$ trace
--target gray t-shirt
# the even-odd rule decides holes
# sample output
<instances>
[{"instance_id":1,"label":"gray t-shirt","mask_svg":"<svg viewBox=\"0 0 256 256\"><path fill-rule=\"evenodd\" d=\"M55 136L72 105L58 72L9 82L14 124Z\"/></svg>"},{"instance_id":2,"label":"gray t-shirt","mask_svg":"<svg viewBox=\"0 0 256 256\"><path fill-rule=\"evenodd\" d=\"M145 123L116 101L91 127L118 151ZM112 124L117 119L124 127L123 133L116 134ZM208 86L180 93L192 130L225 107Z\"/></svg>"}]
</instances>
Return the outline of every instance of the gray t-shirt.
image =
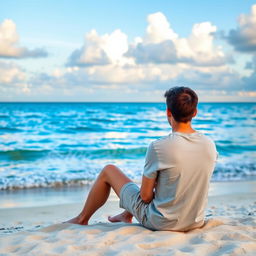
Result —
<instances>
[{"instance_id":1,"label":"gray t-shirt","mask_svg":"<svg viewBox=\"0 0 256 256\"><path fill-rule=\"evenodd\" d=\"M167 136L152 142L149 146L147 151L143 175L149 178L157 178L157 184L155 188L155 197L148 206L146 210L146 214L147 220L154 228L164 230L176 230L183 231L202 226L204 222L204 212L207 202L209 182L214 169L218 154L214 143L210 138L199 132L191 133L187 133L173 132Z\"/></svg>"}]
</instances>

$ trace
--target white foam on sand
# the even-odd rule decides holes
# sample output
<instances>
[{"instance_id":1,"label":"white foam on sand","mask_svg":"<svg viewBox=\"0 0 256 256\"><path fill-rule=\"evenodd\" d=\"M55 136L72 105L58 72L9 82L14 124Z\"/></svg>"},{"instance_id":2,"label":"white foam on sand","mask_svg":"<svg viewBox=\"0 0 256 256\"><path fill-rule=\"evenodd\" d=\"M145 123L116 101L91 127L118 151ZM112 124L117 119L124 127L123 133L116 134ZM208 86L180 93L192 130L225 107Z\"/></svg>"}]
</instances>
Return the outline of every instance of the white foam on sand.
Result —
<instances>
[{"instance_id":1,"label":"white foam on sand","mask_svg":"<svg viewBox=\"0 0 256 256\"><path fill-rule=\"evenodd\" d=\"M4 209L0 210L0 255L83 255L173 255L177 256L184 255L194 255L199 256L208 255L212 255L216 256L221 255L256 255L256 198L254 193L246 193L230 195L210 197L207 212L207 221L203 228L193 230L189 232L151 231L143 227L137 223L132 224L116 223L106 223L107 216L115 214L119 212L118 205L118 201L114 200L109 202L96 213L89 226L83 226L60 222L74 216L81 208L83 204L70 204L39 207Z\"/></svg>"}]
</instances>

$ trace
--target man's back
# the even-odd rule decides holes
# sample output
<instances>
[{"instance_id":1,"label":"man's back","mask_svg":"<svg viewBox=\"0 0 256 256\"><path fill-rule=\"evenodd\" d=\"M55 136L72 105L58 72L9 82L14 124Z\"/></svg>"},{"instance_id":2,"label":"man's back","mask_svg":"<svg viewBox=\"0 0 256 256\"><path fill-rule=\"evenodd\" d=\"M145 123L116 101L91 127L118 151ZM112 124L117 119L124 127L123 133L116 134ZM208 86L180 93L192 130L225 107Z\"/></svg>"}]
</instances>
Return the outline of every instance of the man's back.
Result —
<instances>
[{"instance_id":1,"label":"man's back","mask_svg":"<svg viewBox=\"0 0 256 256\"><path fill-rule=\"evenodd\" d=\"M187 230L202 226L204 218L204 211L207 201L209 181L213 172L217 155L215 144L212 140L200 132L188 133L173 132L168 136L162 138L151 143L148 149L145 165L144 175L149 178L157 177L157 184L155 190L155 197L146 210L147 220L151 224L153 229L172 230Z\"/></svg>"}]
</instances>

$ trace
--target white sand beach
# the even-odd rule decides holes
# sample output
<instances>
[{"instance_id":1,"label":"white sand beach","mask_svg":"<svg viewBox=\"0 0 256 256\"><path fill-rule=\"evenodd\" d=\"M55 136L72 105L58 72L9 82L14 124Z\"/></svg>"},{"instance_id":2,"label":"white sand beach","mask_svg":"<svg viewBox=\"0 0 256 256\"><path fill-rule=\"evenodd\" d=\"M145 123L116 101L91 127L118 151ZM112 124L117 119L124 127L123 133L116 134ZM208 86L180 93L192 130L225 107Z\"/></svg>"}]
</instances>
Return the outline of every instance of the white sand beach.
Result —
<instances>
[{"instance_id":1,"label":"white sand beach","mask_svg":"<svg viewBox=\"0 0 256 256\"><path fill-rule=\"evenodd\" d=\"M38 206L40 202L32 207L9 207L0 209L0 255L100 255L217 255L256 255L256 182L227 182L211 183L209 201L206 213L206 222L205 227L188 232L154 231L147 230L136 222L132 224L116 223L107 223L107 216L120 213L117 197L113 193L109 202L94 215L89 226L74 225L62 222L77 214L83 205L83 197L80 202L60 204Z\"/></svg>"}]
</instances>

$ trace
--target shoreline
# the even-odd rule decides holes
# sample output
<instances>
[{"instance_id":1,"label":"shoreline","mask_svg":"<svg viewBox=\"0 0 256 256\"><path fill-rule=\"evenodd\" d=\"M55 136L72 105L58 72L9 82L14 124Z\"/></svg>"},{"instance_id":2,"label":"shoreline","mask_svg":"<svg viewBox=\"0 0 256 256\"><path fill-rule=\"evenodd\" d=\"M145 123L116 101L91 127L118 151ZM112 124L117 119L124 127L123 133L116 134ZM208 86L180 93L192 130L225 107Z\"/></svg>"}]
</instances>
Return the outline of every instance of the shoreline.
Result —
<instances>
[{"instance_id":1,"label":"shoreline","mask_svg":"<svg viewBox=\"0 0 256 256\"><path fill-rule=\"evenodd\" d=\"M84 202L85 199L92 185L86 184L88 185L74 186L51 187L33 188L27 189L5 190L0 190L0 212L2 208L3 209L21 208L28 207L35 207L67 204ZM209 197L217 196L221 196L241 194L247 194L254 193L256 196L256 180L244 180L240 181L215 181L210 183L209 192ZM112 192L110 200L114 201L118 201L117 196ZM136 184L140 185L137 181Z\"/></svg>"}]
</instances>

